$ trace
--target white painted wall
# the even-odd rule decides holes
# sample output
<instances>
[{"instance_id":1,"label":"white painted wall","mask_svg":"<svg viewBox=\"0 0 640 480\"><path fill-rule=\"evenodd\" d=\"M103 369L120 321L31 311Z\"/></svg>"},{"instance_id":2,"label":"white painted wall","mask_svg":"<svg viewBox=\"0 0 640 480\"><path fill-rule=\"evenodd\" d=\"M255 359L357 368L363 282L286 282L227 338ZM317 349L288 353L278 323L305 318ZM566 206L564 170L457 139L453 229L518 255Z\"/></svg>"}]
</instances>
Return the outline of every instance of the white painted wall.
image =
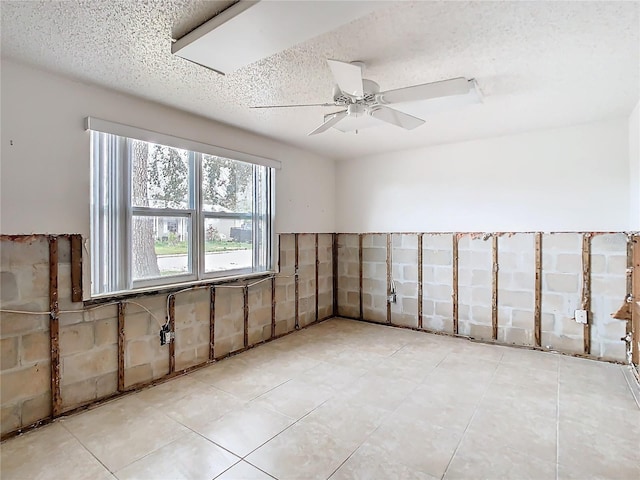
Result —
<instances>
[{"instance_id":1,"label":"white painted wall","mask_svg":"<svg viewBox=\"0 0 640 480\"><path fill-rule=\"evenodd\" d=\"M49 233L80 233L88 237L90 229L90 182L89 133L84 130L83 118L92 116L248 153L281 160L284 167L277 173L276 208L276 232L334 232L335 166L334 162L266 138L164 106L58 76L7 60L1 59L1 97L0 232L4 234Z\"/></svg>"},{"instance_id":2,"label":"white painted wall","mask_svg":"<svg viewBox=\"0 0 640 480\"><path fill-rule=\"evenodd\" d=\"M635 107L629 118L629 168L630 190L630 229L636 230L640 230L640 137L640 101Z\"/></svg>"},{"instance_id":3,"label":"white painted wall","mask_svg":"<svg viewBox=\"0 0 640 480\"><path fill-rule=\"evenodd\" d=\"M622 230L629 229L629 130L627 117L602 122L493 138L378 155L338 163L336 171L337 206L336 223L340 232L433 231L523 231Z\"/></svg>"}]
</instances>

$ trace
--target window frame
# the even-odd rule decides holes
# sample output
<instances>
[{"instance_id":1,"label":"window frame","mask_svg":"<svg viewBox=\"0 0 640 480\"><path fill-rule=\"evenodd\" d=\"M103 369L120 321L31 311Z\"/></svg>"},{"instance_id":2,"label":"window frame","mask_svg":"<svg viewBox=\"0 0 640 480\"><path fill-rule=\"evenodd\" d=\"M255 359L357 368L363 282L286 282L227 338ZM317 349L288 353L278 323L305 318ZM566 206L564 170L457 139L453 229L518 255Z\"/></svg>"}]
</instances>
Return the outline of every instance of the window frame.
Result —
<instances>
[{"instance_id":1,"label":"window frame","mask_svg":"<svg viewBox=\"0 0 640 480\"><path fill-rule=\"evenodd\" d=\"M117 239L118 245L105 247L110 252L116 251L117 261L104 261L105 252L101 252L100 259L90 258L92 285L90 298L96 298L135 293L153 288L166 288L213 282L233 278L242 278L274 273L275 264L275 170L281 168L279 161L227 149L94 118L89 116L85 120L85 129L89 132L91 140L91 156L96 155L98 150L93 143L93 132L115 135L124 141L118 144L116 154L117 172L109 172L110 180L120 174L123 181L117 188L117 201L121 204L115 220L117 232L107 232L108 237ZM131 140L137 140L189 151L189 209L133 206L132 195ZM138 216L155 218L164 217L187 218L189 227L188 273L134 280L132 259L133 219ZM204 155L210 155L253 165L253 188L251 212L212 212L203 210L202 172ZM206 220L216 218L251 219L252 229L252 267L207 272L205 268L206 249L205 236ZM92 255L99 250L92 243L98 239L105 241L104 222L96 217L96 195L94 183L98 182L103 187L108 180L100 179L100 172L95 172L96 161L91 161L91 211ZM110 279L106 285L126 285L125 289L105 290L101 280L99 288L94 290L94 283L99 276L95 268L100 270L102 280L106 274ZM259 188L260 170L254 167L264 167L262 180L266 184ZM266 202L264 215L257 209L261 201ZM254 248L262 232L263 248ZM97 260L103 263L96 267ZM260 194L264 188L264 199ZM99 217L104 215L100 209Z\"/></svg>"}]
</instances>

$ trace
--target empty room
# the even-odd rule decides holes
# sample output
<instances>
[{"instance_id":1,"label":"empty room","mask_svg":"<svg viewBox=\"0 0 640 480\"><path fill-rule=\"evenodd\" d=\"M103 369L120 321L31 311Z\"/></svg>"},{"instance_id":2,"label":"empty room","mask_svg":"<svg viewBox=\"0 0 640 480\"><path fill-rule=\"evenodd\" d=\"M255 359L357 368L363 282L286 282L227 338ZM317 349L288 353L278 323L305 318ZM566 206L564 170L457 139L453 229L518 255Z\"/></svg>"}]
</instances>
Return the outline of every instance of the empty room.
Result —
<instances>
[{"instance_id":1,"label":"empty room","mask_svg":"<svg viewBox=\"0 0 640 480\"><path fill-rule=\"evenodd\" d=\"M1 1L0 300L1 479L364 480L639 480L640 474L640 1L443 1L113 0Z\"/></svg>"}]
</instances>

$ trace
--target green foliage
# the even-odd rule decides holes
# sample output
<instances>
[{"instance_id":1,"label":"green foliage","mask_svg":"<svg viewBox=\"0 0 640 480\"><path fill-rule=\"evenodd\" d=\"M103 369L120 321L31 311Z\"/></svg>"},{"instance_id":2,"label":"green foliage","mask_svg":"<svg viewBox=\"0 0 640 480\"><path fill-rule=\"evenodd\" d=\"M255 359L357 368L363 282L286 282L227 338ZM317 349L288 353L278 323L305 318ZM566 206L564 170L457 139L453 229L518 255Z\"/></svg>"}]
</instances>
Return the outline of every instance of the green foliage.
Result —
<instances>
[{"instance_id":1,"label":"green foliage","mask_svg":"<svg viewBox=\"0 0 640 480\"><path fill-rule=\"evenodd\" d=\"M188 167L184 157L184 153L174 148L158 145L154 145L151 154L151 158L148 166L149 182L152 187L152 198L161 201L164 208L175 208L184 207L183 203L188 193Z\"/></svg>"},{"instance_id":2,"label":"green foliage","mask_svg":"<svg viewBox=\"0 0 640 480\"><path fill-rule=\"evenodd\" d=\"M251 200L253 165L243 163L220 157L205 155L203 159L203 200L208 204L221 206L234 212L251 211Z\"/></svg>"},{"instance_id":3,"label":"green foliage","mask_svg":"<svg viewBox=\"0 0 640 480\"><path fill-rule=\"evenodd\" d=\"M239 250L247 250L252 248L252 244L249 242L221 241L205 241L205 252L210 253ZM172 245L167 241L155 241L155 253L160 256L163 255L186 255L188 252L188 247L187 242L176 242Z\"/></svg>"}]
</instances>

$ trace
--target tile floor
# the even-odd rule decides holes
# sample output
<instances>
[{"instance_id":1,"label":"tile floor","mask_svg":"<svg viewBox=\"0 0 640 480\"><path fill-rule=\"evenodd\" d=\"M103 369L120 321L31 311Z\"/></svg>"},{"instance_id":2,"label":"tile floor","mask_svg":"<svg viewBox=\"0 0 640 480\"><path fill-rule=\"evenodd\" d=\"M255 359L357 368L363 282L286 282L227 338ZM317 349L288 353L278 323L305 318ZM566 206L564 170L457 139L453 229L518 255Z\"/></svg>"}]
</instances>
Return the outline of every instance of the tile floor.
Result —
<instances>
[{"instance_id":1,"label":"tile floor","mask_svg":"<svg viewBox=\"0 0 640 480\"><path fill-rule=\"evenodd\" d=\"M1 479L317 479L533 479L596 479L636 480L640 478L640 411L631 394L621 366L551 354L474 343L464 340L335 318L184 376L70 417L8 441L1 445Z\"/></svg>"}]
</instances>

